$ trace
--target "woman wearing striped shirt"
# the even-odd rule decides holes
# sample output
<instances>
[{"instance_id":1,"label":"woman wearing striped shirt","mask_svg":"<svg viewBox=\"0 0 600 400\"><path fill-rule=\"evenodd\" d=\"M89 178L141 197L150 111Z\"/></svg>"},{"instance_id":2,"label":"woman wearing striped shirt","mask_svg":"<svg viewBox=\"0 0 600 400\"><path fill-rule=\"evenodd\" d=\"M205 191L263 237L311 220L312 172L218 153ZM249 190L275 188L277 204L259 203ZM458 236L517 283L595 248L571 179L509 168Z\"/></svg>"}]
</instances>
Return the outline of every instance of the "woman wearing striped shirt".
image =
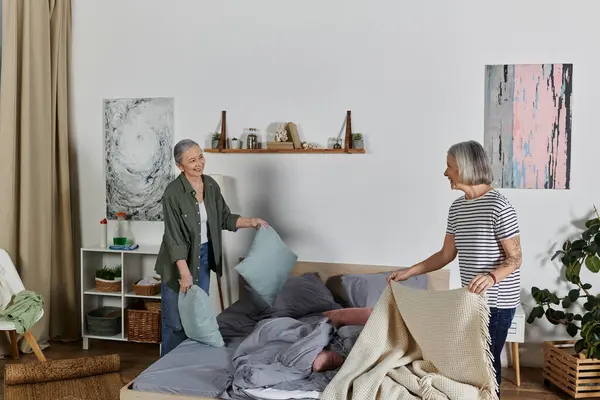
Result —
<instances>
[{"instance_id":1,"label":"woman wearing striped shirt","mask_svg":"<svg viewBox=\"0 0 600 400\"><path fill-rule=\"evenodd\" d=\"M453 202L449 210L446 233L442 249L423 261L408 268L392 272L389 276L389 280L400 281L443 268L458 256L461 281L462 285L472 292L487 295L491 316L489 326L498 388L501 380L501 353L517 307L520 303L520 268L522 260L519 226L515 210L508 200L491 186L493 177L489 160L483 147L474 140L453 145L448 151L445 175L449 180L452 189L465 193Z\"/></svg>"}]
</instances>

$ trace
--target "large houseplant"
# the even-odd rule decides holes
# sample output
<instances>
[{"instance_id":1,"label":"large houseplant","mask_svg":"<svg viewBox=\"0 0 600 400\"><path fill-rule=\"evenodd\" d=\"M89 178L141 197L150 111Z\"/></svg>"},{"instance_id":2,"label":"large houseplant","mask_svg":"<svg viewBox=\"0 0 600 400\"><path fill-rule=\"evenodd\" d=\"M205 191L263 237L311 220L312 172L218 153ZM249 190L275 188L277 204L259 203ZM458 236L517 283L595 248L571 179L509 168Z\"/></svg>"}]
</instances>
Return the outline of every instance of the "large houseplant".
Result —
<instances>
[{"instance_id":1,"label":"large houseplant","mask_svg":"<svg viewBox=\"0 0 600 400\"><path fill-rule=\"evenodd\" d=\"M590 358L600 359L600 297L590 292L592 285L581 280L580 274L583 264L591 272L596 273L600 272L600 215L594 206L595 217L586 221L584 230L575 241L566 240L560 250L556 251L551 260L559 258L565 268L563 274L564 279L574 286L565 297L560 297L555 293L547 289L532 287L531 293L536 303L529 316L527 322L531 324L537 319L545 317L549 322L555 325L563 325L570 336L575 338L579 333L580 337L575 343L574 348L575 352ZM578 301L582 301L584 313L572 312L572 306Z\"/></svg>"}]
</instances>

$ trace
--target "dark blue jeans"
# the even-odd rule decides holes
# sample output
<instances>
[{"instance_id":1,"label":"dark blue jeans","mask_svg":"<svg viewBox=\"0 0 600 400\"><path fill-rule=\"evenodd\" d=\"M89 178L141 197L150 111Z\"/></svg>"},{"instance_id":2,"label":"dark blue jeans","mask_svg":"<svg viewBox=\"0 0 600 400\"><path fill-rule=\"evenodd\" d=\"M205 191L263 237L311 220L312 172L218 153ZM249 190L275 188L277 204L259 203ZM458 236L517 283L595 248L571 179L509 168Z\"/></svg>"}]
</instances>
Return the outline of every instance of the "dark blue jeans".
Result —
<instances>
[{"instance_id":1,"label":"dark blue jeans","mask_svg":"<svg viewBox=\"0 0 600 400\"><path fill-rule=\"evenodd\" d=\"M496 378L499 388L501 381L501 354L505 344L509 329L511 325L516 310L515 308L509 309L490 308L491 314L489 329L491 340L491 349L494 359L494 366L496 374ZM499 391L498 393L498 399L499 397Z\"/></svg>"},{"instance_id":2,"label":"dark blue jeans","mask_svg":"<svg viewBox=\"0 0 600 400\"><path fill-rule=\"evenodd\" d=\"M179 292L174 291L162 282L161 289L161 328L162 332L161 357L170 352L187 338L182 325L178 308L178 304ZM198 276L199 277L194 283L206 292L208 296L210 285L210 271L208 253L208 243L201 245L200 258L200 270Z\"/></svg>"}]
</instances>

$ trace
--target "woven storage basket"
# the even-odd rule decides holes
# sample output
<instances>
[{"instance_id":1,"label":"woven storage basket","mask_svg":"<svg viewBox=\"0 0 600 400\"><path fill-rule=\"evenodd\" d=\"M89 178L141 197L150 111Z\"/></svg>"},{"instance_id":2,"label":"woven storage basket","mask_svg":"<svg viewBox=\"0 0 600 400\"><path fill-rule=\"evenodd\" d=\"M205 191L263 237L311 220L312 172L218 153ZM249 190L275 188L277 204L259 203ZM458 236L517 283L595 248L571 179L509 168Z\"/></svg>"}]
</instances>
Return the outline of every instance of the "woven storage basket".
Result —
<instances>
[{"instance_id":1,"label":"woven storage basket","mask_svg":"<svg viewBox=\"0 0 600 400\"><path fill-rule=\"evenodd\" d=\"M133 284L133 290L136 295L143 296L153 296L159 293L161 287L160 283L156 283L158 284L150 285L141 285Z\"/></svg>"},{"instance_id":2,"label":"woven storage basket","mask_svg":"<svg viewBox=\"0 0 600 400\"><path fill-rule=\"evenodd\" d=\"M131 341L145 343L161 343L161 313L147 310L128 309L127 328L128 340Z\"/></svg>"},{"instance_id":3,"label":"woven storage basket","mask_svg":"<svg viewBox=\"0 0 600 400\"><path fill-rule=\"evenodd\" d=\"M161 312L161 302L159 301L144 301L144 306L146 310L156 312Z\"/></svg>"},{"instance_id":4,"label":"woven storage basket","mask_svg":"<svg viewBox=\"0 0 600 400\"><path fill-rule=\"evenodd\" d=\"M96 290L102 292L120 292L121 290L121 285L122 281L120 280L112 280L112 281L95 278L95 280Z\"/></svg>"}]
</instances>

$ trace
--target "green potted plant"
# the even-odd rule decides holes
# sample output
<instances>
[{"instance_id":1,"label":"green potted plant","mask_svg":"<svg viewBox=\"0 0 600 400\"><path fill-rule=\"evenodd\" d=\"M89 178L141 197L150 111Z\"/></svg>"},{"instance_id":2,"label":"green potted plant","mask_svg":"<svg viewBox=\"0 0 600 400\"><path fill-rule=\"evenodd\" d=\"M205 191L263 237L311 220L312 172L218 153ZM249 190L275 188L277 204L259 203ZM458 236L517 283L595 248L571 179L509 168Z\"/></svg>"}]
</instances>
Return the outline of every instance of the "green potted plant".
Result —
<instances>
[{"instance_id":1,"label":"green potted plant","mask_svg":"<svg viewBox=\"0 0 600 400\"><path fill-rule=\"evenodd\" d=\"M219 147L220 142L221 134L217 132L216 132L212 134L211 142L212 146L211 145L212 149L218 149Z\"/></svg>"},{"instance_id":2,"label":"green potted plant","mask_svg":"<svg viewBox=\"0 0 600 400\"><path fill-rule=\"evenodd\" d=\"M234 138L231 139L231 148L234 149L241 149L241 143L242 143L239 139L234 137Z\"/></svg>"},{"instance_id":3,"label":"green potted plant","mask_svg":"<svg viewBox=\"0 0 600 400\"><path fill-rule=\"evenodd\" d=\"M103 292L121 292L122 270L119 264L118 266L112 267L105 266L97 270L95 274L95 278L96 290Z\"/></svg>"},{"instance_id":4,"label":"green potted plant","mask_svg":"<svg viewBox=\"0 0 600 400\"><path fill-rule=\"evenodd\" d=\"M353 144L353 148L356 149L362 149L364 148L363 137L361 133L356 133L352 135Z\"/></svg>"},{"instance_id":5,"label":"green potted plant","mask_svg":"<svg viewBox=\"0 0 600 400\"><path fill-rule=\"evenodd\" d=\"M553 291L536 287L531 287L531 293L536 305L531 311L526 322L532 325L536 320L544 318L552 324L558 326L563 326L568 335L577 339L567 342L544 342L545 353L544 376L547 380L552 376L560 375L570 368L577 370L582 362L589 366L594 362L600 370L600 296L591 291L592 285L581 280L581 270L583 266L593 273L598 273L600 269L600 215L594 206L595 217L585 222L585 228L574 241L565 240L561 248L552 256L552 260L559 258L564 268L560 276L572 287L564 297ZM555 366L553 353L565 363L570 363L565 369ZM573 311L575 303L583 302L583 312ZM575 386L582 384L579 377Z\"/></svg>"},{"instance_id":6,"label":"green potted plant","mask_svg":"<svg viewBox=\"0 0 600 400\"><path fill-rule=\"evenodd\" d=\"M335 142L333 146L333 149L342 149L342 142L341 138L337 138L336 137Z\"/></svg>"}]
</instances>

